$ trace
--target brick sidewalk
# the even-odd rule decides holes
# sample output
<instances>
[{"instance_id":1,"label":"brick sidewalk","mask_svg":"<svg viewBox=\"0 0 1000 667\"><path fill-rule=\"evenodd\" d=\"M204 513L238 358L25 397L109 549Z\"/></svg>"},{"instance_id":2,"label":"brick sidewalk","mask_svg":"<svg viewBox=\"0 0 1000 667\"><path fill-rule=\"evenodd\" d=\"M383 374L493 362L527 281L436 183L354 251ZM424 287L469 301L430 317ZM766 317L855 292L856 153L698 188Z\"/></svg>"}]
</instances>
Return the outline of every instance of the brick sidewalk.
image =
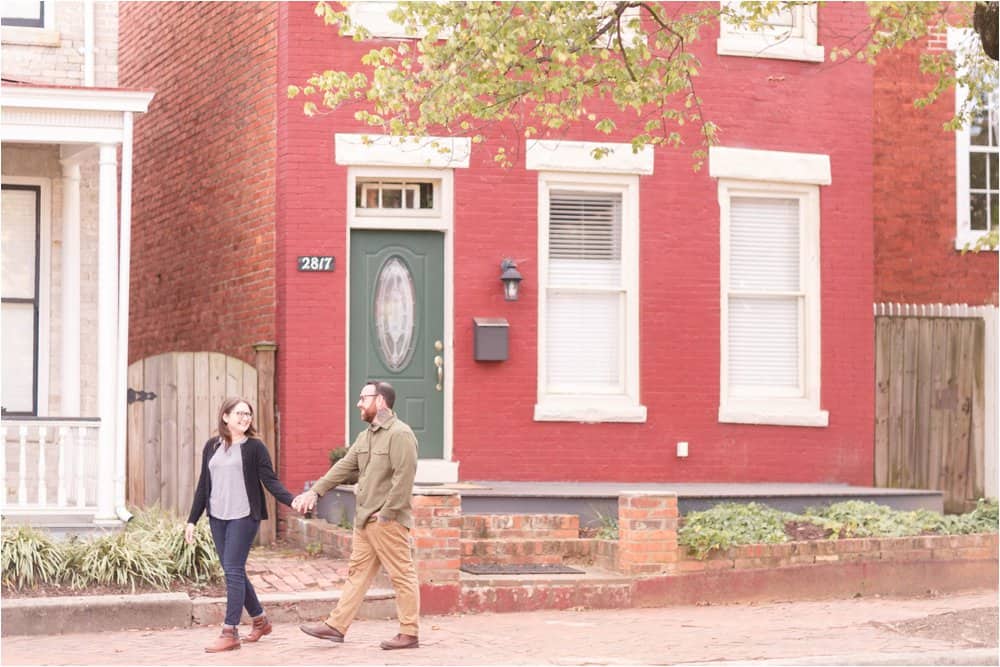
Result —
<instances>
[{"instance_id":1,"label":"brick sidewalk","mask_svg":"<svg viewBox=\"0 0 1000 667\"><path fill-rule=\"evenodd\" d=\"M424 617L421 622L421 649L388 653L377 648L378 641L397 632L395 620L358 621L349 631L346 644L336 645L306 637L292 623L276 623L273 635L228 654L208 655L201 649L212 640L218 630L205 627L33 637L4 637L1 648L3 665L41 664L112 665L271 665L339 664L512 665L537 664L571 665L668 664L716 661L803 660L810 657L835 656L827 664L893 664L894 655L923 656L922 660L907 659L906 664L996 664L996 632L974 637L959 627L944 627L932 637L900 630L959 610L978 614L995 625L997 594L996 590L915 598L864 598L845 600L669 607L652 609L539 611L535 612ZM953 662L977 650L977 662ZM876 656L865 661L849 660L848 654Z\"/></svg>"},{"instance_id":2,"label":"brick sidewalk","mask_svg":"<svg viewBox=\"0 0 1000 667\"><path fill-rule=\"evenodd\" d=\"M305 552L279 546L275 548L256 548L252 550L247 562L247 572L251 582L258 593L286 593L339 590L347 576L347 561L333 560L325 556L311 557Z\"/></svg>"}]
</instances>

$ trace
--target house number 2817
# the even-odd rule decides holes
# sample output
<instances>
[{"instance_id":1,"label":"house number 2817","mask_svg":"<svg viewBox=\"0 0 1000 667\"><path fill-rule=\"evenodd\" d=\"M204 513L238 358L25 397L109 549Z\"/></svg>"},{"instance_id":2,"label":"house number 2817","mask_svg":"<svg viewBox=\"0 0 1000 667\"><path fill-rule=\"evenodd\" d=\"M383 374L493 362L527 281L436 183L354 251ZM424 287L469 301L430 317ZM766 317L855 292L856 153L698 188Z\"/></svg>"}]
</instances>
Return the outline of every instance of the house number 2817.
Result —
<instances>
[{"instance_id":1,"label":"house number 2817","mask_svg":"<svg viewBox=\"0 0 1000 667\"><path fill-rule=\"evenodd\" d=\"M297 267L299 271L333 271L335 264L333 256L299 256L297 259Z\"/></svg>"}]
</instances>

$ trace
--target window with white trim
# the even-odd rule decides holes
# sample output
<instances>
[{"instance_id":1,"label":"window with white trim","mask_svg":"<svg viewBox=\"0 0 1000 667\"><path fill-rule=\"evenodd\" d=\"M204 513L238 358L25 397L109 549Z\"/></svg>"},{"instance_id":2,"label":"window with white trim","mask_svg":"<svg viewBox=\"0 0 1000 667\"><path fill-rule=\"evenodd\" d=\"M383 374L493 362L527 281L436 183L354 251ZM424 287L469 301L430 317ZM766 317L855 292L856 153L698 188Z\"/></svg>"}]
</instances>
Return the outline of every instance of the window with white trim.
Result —
<instances>
[{"instance_id":1,"label":"window with white trim","mask_svg":"<svg viewBox=\"0 0 1000 667\"><path fill-rule=\"evenodd\" d=\"M400 4L394 0L365 0L350 3L347 8L348 15L352 22L363 27L375 38L413 39L423 37L426 33L422 30L415 33L408 33L405 26L392 20L389 15Z\"/></svg>"},{"instance_id":2,"label":"window with white trim","mask_svg":"<svg viewBox=\"0 0 1000 667\"><path fill-rule=\"evenodd\" d=\"M38 415L40 274L41 200L41 186L3 183L2 188L2 303L0 317L2 321L2 399L2 414L7 415Z\"/></svg>"},{"instance_id":3,"label":"window with white trim","mask_svg":"<svg viewBox=\"0 0 1000 667\"><path fill-rule=\"evenodd\" d=\"M710 148L710 175L717 177L720 212L720 422L813 426L828 426L828 413L820 408L820 184L829 184L829 159L825 156L739 149ZM766 174L770 180L751 180L746 174Z\"/></svg>"},{"instance_id":4,"label":"window with white trim","mask_svg":"<svg viewBox=\"0 0 1000 667\"><path fill-rule=\"evenodd\" d=\"M1000 216L1000 147L1000 98L995 88L991 94L981 96L970 123L956 131L956 249L963 249L974 245L992 229L997 229ZM959 68L964 67L963 50L970 48L981 48L978 35L974 31L951 29L948 36L949 47L957 52L956 56ZM968 90L959 84L956 88L956 109L967 98ZM993 79L997 78L996 63L990 63Z\"/></svg>"},{"instance_id":5,"label":"window with white trim","mask_svg":"<svg viewBox=\"0 0 1000 667\"><path fill-rule=\"evenodd\" d=\"M796 60L812 62L823 62L825 55L824 47L818 44L818 7L815 2L784 7L765 19L761 27L753 29L746 25L735 22L724 16L720 21L720 36L717 42L717 54L721 55ZM739 12L741 3L737 0L723 0L720 4L723 9Z\"/></svg>"},{"instance_id":6,"label":"window with white trim","mask_svg":"<svg viewBox=\"0 0 1000 667\"><path fill-rule=\"evenodd\" d=\"M55 25L55 3L51 0L40 1L36 0L4 0L0 8L0 24L2 31L0 38L4 43L46 46L60 46L60 35Z\"/></svg>"},{"instance_id":7,"label":"window with white trim","mask_svg":"<svg viewBox=\"0 0 1000 667\"><path fill-rule=\"evenodd\" d=\"M645 421L646 411L638 396L638 176L539 173L539 282L538 401L535 407L536 421Z\"/></svg>"},{"instance_id":8,"label":"window with white trim","mask_svg":"<svg viewBox=\"0 0 1000 667\"><path fill-rule=\"evenodd\" d=\"M819 199L817 186L790 186L722 180L719 185L722 214L722 396L719 421L763 423L800 423L794 418L819 412L819 302L818 251Z\"/></svg>"}]
</instances>

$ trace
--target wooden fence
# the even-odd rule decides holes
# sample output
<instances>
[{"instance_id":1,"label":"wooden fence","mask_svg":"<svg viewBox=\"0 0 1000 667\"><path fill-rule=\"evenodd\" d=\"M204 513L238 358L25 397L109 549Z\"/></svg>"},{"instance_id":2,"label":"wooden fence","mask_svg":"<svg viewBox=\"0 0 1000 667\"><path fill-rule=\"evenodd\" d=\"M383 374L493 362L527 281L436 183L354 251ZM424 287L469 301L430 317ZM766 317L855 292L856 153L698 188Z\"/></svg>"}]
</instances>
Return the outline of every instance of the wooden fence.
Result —
<instances>
[{"instance_id":1,"label":"wooden fence","mask_svg":"<svg viewBox=\"0 0 1000 667\"><path fill-rule=\"evenodd\" d=\"M133 363L128 369L128 387L138 393L139 399L128 405L127 468L128 472L127 493L129 503L141 507L159 506L175 513L183 520L187 517L200 471L202 450L205 442L217 432L218 409L227 396L241 396L251 402L255 411L254 423L260 437L268 446L272 459L277 467L274 420L274 344L258 344L257 349L257 368L238 359L214 352L174 352L157 355ZM272 543L275 538L276 515L273 498L267 494L269 520L261 524L260 543Z\"/></svg>"},{"instance_id":2,"label":"wooden fence","mask_svg":"<svg viewBox=\"0 0 1000 667\"><path fill-rule=\"evenodd\" d=\"M966 511L977 498L996 493L996 424L996 309L955 306L907 306L881 303L876 306L876 419L874 480L881 487L942 489L946 511Z\"/></svg>"}]
</instances>

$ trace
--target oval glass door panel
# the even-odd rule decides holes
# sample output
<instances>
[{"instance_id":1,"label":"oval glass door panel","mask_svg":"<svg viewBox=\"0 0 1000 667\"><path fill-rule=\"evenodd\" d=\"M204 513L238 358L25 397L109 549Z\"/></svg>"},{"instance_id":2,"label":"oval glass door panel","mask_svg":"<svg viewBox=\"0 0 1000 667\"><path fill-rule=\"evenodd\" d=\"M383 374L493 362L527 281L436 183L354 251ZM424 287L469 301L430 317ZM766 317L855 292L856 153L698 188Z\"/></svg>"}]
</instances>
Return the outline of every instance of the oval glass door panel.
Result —
<instances>
[{"instance_id":1,"label":"oval glass door panel","mask_svg":"<svg viewBox=\"0 0 1000 667\"><path fill-rule=\"evenodd\" d=\"M397 256L392 256L384 264L379 271L375 286L374 315L379 352L386 366L393 371L398 371L406 367L413 353L415 341L415 290L413 277L405 263Z\"/></svg>"}]
</instances>

